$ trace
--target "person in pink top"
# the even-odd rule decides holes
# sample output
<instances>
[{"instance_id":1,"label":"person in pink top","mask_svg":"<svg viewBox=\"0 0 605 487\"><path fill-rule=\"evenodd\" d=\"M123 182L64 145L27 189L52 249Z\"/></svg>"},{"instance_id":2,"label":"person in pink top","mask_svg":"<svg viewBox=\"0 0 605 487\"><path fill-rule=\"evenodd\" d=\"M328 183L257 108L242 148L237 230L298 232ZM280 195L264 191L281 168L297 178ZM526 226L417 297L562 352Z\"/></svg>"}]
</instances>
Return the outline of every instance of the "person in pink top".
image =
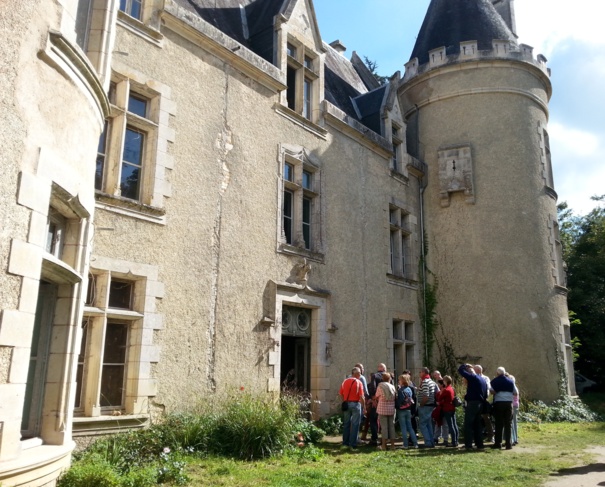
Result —
<instances>
[{"instance_id":1,"label":"person in pink top","mask_svg":"<svg viewBox=\"0 0 605 487\"><path fill-rule=\"evenodd\" d=\"M516 385L515 377L509 374L509 378L515 382L515 386L512 404L513 410L511 437L512 444L513 446L518 444L518 425L517 418L519 410L520 404L520 398L519 391Z\"/></svg>"},{"instance_id":2,"label":"person in pink top","mask_svg":"<svg viewBox=\"0 0 605 487\"><path fill-rule=\"evenodd\" d=\"M382 373L382 382L378 385L376 393L377 407L377 412L381 429L381 439L382 443L381 450L387 450L387 438L391 443L391 449L395 450L395 429L394 425L395 405L396 392L394 387L390 382L391 376L388 372Z\"/></svg>"}]
</instances>

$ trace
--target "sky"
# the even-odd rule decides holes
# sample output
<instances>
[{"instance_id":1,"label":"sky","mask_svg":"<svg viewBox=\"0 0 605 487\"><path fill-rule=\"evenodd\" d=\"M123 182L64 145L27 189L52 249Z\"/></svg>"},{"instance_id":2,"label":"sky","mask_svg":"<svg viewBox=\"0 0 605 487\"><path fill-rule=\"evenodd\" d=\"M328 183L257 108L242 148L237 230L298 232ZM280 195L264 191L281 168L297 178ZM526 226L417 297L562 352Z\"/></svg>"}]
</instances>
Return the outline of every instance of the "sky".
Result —
<instances>
[{"instance_id":1,"label":"sky","mask_svg":"<svg viewBox=\"0 0 605 487\"><path fill-rule=\"evenodd\" d=\"M602 33L602 17L596 13L602 11L604 0L577 0L572 3L561 0L514 0L519 42L534 47L534 55L543 54L548 60L548 66L552 72L553 96L550 103L549 133L555 184L559 202L566 201L575 214L586 215L596 204L590 196L605 194L605 162L601 156L605 151L605 97L602 92L605 85L605 37ZM404 72L404 64L408 61L430 0L313 0L322 38L328 43L338 39L348 48L345 55L349 57L355 50L362 58L366 56L378 64L378 74L389 76L398 71Z\"/></svg>"}]
</instances>

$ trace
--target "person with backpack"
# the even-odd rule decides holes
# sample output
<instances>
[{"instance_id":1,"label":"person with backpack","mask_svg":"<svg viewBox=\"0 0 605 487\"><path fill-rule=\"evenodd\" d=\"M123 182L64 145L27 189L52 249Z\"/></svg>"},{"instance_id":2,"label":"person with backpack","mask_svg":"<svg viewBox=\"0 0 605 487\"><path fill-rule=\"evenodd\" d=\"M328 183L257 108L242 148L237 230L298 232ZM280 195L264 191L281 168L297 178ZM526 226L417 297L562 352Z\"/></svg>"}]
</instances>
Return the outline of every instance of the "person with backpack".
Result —
<instances>
[{"instance_id":1,"label":"person with backpack","mask_svg":"<svg viewBox=\"0 0 605 487\"><path fill-rule=\"evenodd\" d=\"M402 435L403 443L403 448L407 449L409 445L409 440L411 440L413 448L418 448L418 443L416 434L412 426L412 408L415 404L412 390L410 386L411 380L410 376L406 374L401 374L398 379L399 386L397 391L396 406L396 412Z\"/></svg>"},{"instance_id":2,"label":"person with backpack","mask_svg":"<svg viewBox=\"0 0 605 487\"><path fill-rule=\"evenodd\" d=\"M417 388L412 378L412 372L409 370L404 370L402 375L407 375L409 378L409 388L411 389L413 402L411 409L411 422L413 430L417 439L418 435L418 407L417 392Z\"/></svg>"}]
</instances>

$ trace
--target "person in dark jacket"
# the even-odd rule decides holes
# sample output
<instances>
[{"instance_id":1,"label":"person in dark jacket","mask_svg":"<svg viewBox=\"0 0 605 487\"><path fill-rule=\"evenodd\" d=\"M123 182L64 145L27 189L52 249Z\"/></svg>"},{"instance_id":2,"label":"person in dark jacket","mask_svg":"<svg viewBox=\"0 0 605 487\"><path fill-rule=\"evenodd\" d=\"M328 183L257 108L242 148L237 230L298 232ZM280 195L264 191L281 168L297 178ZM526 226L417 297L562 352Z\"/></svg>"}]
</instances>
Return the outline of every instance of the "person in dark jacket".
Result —
<instances>
[{"instance_id":1,"label":"person in dark jacket","mask_svg":"<svg viewBox=\"0 0 605 487\"><path fill-rule=\"evenodd\" d=\"M467 380L467 391L465 397L466 405L464 421L465 450L472 450L473 446L473 439L478 450L484 450L482 431L482 417L481 415L483 403L487 400L487 386L484 380L476 374L472 364L464 364L459 367L458 371L461 376Z\"/></svg>"},{"instance_id":2,"label":"person in dark jacket","mask_svg":"<svg viewBox=\"0 0 605 487\"><path fill-rule=\"evenodd\" d=\"M506 449L512 449L512 444L511 435L513 410L512 403L515 391L515 382L507 376L504 367L498 367L497 372L497 376L491 380L491 390L494 395L493 410L495 421L495 441L492 448L499 449L502 447L502 436L504 430L504 437Z\"/></svg>"}]
</instances>

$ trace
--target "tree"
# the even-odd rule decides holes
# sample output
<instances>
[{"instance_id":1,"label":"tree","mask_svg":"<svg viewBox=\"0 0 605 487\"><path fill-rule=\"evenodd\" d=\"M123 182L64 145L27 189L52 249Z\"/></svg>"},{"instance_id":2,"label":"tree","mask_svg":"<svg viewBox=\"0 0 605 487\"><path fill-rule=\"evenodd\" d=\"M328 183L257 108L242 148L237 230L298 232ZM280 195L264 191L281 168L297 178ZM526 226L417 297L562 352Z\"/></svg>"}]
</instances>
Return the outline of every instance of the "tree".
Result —
<instances>
[{"instance_id":1,"label":"tree","mask_svg":"<svg viewBox=\"0 0 605 487\"><path fill-rule=\"evenodd\" d=\"M568 286L569 290L568 301L569 309L573 310L582 325L572 324L572 336L582 344L576 364L578 369L593 377L602 383L605 372L605 207L605 195L591 198L599 203L598 206L585 216L577 217L568 209L566 204L559 205L561 236L568 268Z\"/></svg>"},{"instance_id":2,"label":"tree","mask_svg":"<svg viewBox=\"0 0 605 487\"><path fill-rule=\"evenodd\" d=\"M365 64L379 84L382 85L386 84L388 80L388 77L384 76L378 74L378 63L370 59L366 56L364 56L364 62Z\"/></svg>"}]
</instances>

